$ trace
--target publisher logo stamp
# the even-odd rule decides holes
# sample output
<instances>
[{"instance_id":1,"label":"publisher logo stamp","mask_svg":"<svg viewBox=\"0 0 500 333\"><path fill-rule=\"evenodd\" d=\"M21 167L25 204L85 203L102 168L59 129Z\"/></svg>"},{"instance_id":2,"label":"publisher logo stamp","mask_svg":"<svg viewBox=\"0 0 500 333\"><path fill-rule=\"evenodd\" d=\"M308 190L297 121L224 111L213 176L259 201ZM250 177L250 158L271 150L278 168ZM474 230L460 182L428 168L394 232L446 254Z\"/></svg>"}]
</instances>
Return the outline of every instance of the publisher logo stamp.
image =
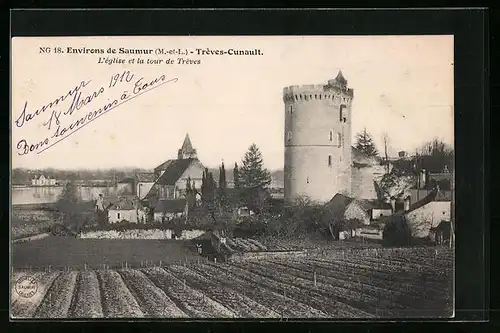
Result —
<instances>
[{"instance_id":1,"label":"publisher logo stamp","mask_svg":"<svg viewBox=\"0 0 500 333\"><path fill-rule=\"evenodd\" d=\"M26 298L30 298L34 296L36 293L38 289L38 285L34 277L28 276L23 276L16 281L15 286L15 290L19 296Z\"/></svg>"}]
</instances>

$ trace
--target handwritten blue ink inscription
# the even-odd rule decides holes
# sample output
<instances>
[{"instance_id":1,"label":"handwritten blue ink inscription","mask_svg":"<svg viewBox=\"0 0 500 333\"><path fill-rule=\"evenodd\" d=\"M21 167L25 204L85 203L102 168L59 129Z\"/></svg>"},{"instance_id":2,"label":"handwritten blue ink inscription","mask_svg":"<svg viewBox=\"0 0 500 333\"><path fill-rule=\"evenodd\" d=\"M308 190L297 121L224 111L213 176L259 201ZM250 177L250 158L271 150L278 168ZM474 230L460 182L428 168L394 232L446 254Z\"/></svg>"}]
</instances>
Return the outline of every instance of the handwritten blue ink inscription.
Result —
<instances>
[{"instance_id":1,"label":"handwritten blue ink inscription","mask_svg":"<svg viewBox=\"0 0 500 333\"><path fill-rule=\"evenodd\" d=\"M167 83L176 83L178 78L168 79L164 73L155 78L148 80L143 77L138 77L130 71L125 71L111 76L108 83L93 91L84 91L91 81L83 81L64 94L34 111L30 111L26 100L22 112L14 122L18 128L22 128L31 121L44 114L49 114L48 118L41 124L49 133L46 137L29 144L24 138L17 143L17 154L21 156L35 152L39 154L60 142L103 115L125 103L147 92L155 89ZM108 101L95 107L96 100L103 99L108 90L117 89L120 86L123 90L120 96L113 99L108 97ZM94 107L90 112L82 109ZM64 103L70 100L72 103Z\"/></svg>"}]
</instances>

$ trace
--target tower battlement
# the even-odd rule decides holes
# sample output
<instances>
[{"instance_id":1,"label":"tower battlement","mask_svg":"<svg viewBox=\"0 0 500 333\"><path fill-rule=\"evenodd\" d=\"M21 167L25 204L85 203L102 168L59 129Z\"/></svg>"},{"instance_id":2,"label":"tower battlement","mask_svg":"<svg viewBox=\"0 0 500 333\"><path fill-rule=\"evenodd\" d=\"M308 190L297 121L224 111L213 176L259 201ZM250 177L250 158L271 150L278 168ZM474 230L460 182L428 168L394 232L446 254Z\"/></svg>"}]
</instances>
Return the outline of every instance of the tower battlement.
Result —
<instances>
[{"instance_id":1,"label":"tower battlement","mask_svg":"<svg viewBox=\"0 0 500 333\"><path fill-rule=\"evenodd\" d=\"M350 167L352 158L351 153L351 110L354 91L347 87L347 81L340 71L335 79L329 80L327 84L298 85L288 86L283 89L283 98L285 109L285 135L284 139L285 153L285 200L289 202L300 196L304 195L317 202L325 202L329 200L337 193L349 193L351 189Z\"/></svg>"},{"instance_id":2,"label":"tower battlement","mask_svg":"<svg viewBox=\"0 0 500 333\"><path fill-rule=\"evenodd\" d=\"M283 98L285 102L311 101L314 100L331 100L335 102L350 103L354 96L354 90L347 87L347 80L344 79L340 71L336 79L329 80L327 85L322 84L296 85L288 86L283 89Z\"/></svg>"}]
</instances>

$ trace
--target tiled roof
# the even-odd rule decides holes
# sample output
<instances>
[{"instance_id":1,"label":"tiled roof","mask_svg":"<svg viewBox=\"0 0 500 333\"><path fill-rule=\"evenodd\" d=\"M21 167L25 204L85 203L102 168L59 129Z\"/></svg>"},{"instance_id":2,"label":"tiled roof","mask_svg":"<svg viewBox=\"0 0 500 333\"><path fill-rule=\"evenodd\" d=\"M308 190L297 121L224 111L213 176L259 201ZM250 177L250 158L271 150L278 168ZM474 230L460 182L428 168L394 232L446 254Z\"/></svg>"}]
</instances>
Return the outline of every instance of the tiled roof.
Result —
<instances>
[{"instance_id":1,"label":"tiled roof","mask_svg":"<svg viewBox=\"0 0 500 333\"><path fill-rule=\"evenodd\" d=\"M391 205L388 203L382 202L378 200L357 199L356 199L357 203L366 210L375 209L391 209Z\"/></svg>"},{"instance_id":2,"label":"tiled roof","mask_svg":"<svg viewBox=\"0 0 500 333\"><path fill-rule=\"evenodd\" d=\"M157 213L179 213L184 211L186 206L186 199L176 199L172 200L159 200L156 204L154 208L154 212Z\"/></svg>"},{"instance_id":3,"label":"tiled roof","mask_svg":"<svg viewBox=\"0 0 500 333\"><path fill-rule=\"evenodd\" d=\"M131 210L143 208L138 199L135 195L123 195L121 196L109 196L103 198L104 203L104 207L111 210Z\"/></svg>"},{"instance_id":4,"label":"tiled roof","mask_svg":"<svg viewBox=\"0 0 500 333\"><path fill-rule=\"evenodd\" d=\"M154 182L155 180L155 174L153 173L136 173L136 178L138 182Z\"/></svg>"},{"instance_id":5,"label":"tiled roof","mask_svg":"<svg viewBox=\"0 0 500 333\"><path fill-rule=\"evenodd\" d=\"M330 219L334 218L338 219L342 219L344 213L347 207L354 199L341 194L337 193L329 202L325 204L324 208L325 208L323 215L324 217L328 217Z\"/></svg>"},{"instance_id":6,"label":"tiled roof","mask_svg":"<svg viewBox=\"0 0 500 333\"><path fill-rule=\"evenodd\" d=\"M177 160L172 160L168 165L165 170L156 182L156 184L163 185L174 185L185 171L191 164L196 159L179 159Z\"/></svg>"}]
</instances>

